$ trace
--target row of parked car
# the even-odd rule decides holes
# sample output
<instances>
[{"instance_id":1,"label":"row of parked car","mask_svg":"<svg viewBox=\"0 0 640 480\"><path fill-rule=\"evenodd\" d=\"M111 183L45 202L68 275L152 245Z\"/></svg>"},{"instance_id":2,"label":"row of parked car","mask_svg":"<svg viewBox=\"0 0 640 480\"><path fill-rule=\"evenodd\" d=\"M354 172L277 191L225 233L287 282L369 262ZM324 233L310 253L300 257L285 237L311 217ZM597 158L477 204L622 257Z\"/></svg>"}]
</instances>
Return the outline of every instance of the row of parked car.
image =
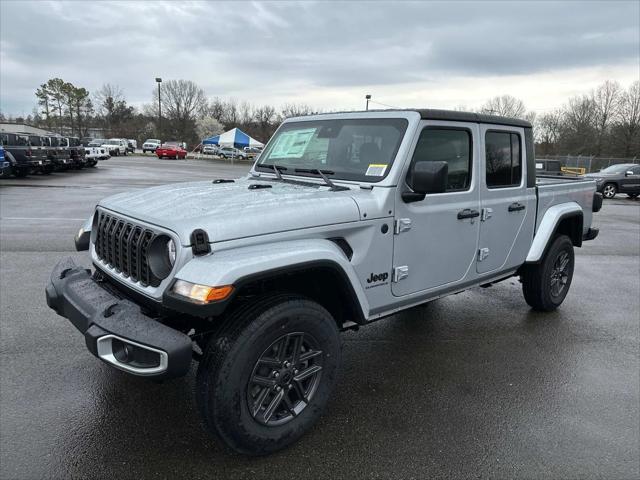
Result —
<instances>
[{"instance_id":1,"label":"row of parked car","mask_svg":"<svg viewBox=\"0 0 640 480\"><path fill-rule=\"evenodd\" d=\"M262 152L261 148L255 147L245 147L241 150L237 148L229 147L221 147L217 145L202 145L202 153L208 155L215 155L223 159L230 158L237 158L245 160L254 158Z\"/></svg>"},{"instance_id":2,"label":"row of parked car","mask_svg":"<svg viewBox=\"0 0 640 480\"><path fill-rule=\"evenodd\" d=\"M137 146L137 140L120 138L103 139L83 138L82 143L86 150L87 155L99 155L104 156L105 153L108 159L109 156L125 156L129 153L134 153ZM103 151L94 151L91 149L98 149ZM101 156L100 159L104 159Z\"/></svg>"},{"instance_id":3,"label":"row of parked car","mask_svg":"<svg viewBox=\"0 0 640 480\"><path fill-rule=\"evenodd\" d=\"M23 177L35 173L49 174L57 170L81 169L87 167L94 167L100 159L98 155L86 155L85 148L77 137L45 136L23 133L0 132L0 145L2 152L2 169L1 173L3 177L11 175L18 177ZM110 156L103 153L102 157L106 158Z\"/></svg>"}]
</instances>

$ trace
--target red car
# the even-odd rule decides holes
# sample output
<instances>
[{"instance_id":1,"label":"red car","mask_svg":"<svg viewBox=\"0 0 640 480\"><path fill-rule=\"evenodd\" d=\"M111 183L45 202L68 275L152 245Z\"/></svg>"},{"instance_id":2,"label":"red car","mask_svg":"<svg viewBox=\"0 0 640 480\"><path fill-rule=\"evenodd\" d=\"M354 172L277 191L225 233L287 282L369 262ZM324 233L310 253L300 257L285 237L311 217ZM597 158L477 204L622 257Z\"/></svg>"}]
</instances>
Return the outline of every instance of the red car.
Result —
<instances>
[{"instance_id":1,"label":"red car","mask_svg":"<svg viewBox=\"0 0 640 480\"><path fill-rule=\"evenodd\" d=\"M166 142L156 149L156 155L160 158L169 157L167 158L182 159L186 159L187 151L183 148L179 142Z\"/></svg>"}]
</instances>

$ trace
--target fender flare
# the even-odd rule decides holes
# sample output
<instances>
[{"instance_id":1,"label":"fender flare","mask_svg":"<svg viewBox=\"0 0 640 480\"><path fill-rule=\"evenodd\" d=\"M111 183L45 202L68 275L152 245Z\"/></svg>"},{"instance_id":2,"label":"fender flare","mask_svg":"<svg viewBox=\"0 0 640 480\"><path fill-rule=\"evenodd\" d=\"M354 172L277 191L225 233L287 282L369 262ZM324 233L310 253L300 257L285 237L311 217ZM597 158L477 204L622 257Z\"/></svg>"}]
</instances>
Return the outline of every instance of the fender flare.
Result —
<instances>
[{"instance_id":1,"label":"fender flare","mask_svg":"<svg viewBox=\"0 0 640 480\"><path fill-rule=\"evenodd\" d=\"M583 217L583 212L582 207L575 202L568 202L552 206L547 209L535 233L533 241L526 258L526 263L536 263L540 261L545 252L550 241L553 237L561 221L567 218L577 217L575 216Z\"/></svg>"},{"instance_id":2,"label":"fender flare","mask_svg":"<svg viewBox=\"0 0 640 480\"><path fill-rule=\"evenodd\" d=\"M212 286L234 285L234 293L228 300L207 305L199 305L189 309L191 314L199 316L219 315L233 299L238 290L248 283L288 273L296 273L315 268L326 268L340 276L349 287L346 293L353 302L359 315L359 320L364 321L369 310L368 301L353 266L338 245L327 239L310 239L279 242L242 247L219 251L214 246L212 254L200 257L194 257L177 272L174 280L183 280L193 283ZM163 301L175 304L176 297L170 293L170 286L165 293Z\"/></svg>"}]
</instances>

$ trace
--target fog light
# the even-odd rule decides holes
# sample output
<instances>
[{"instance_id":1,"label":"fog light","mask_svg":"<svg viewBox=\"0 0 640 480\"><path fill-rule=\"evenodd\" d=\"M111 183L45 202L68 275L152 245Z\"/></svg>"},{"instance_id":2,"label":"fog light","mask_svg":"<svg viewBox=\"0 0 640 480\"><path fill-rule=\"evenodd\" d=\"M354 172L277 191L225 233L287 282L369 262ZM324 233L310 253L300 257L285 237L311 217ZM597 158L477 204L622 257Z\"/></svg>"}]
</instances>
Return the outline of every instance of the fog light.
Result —
<instances>
[{"instance_id":1,"label":"fog light","mask_svg":"<svg viewBox=\"0 0 640 480\"><path fill-rule=\"evenodd\" d=\"M172 291L178 295L189 298L194 301L201 303L206 303L223 300L229 297L233 290L233 286L229 285L226 286L214 287L196 284L182 280L177 280L173 286Z\"/></svg>"}]
</instances>

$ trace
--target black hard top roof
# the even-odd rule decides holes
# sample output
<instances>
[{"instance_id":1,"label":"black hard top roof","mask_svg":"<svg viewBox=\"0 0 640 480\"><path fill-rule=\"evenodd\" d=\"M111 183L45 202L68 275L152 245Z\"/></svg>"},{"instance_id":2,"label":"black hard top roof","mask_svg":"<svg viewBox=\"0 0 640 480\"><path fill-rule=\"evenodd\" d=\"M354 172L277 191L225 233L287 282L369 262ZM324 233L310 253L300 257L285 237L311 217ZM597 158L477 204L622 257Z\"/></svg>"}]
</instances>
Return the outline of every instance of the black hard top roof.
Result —
<instances>
[{"instance_id":1,"label":"black hard top roof","mask_svg":"<svg viewBox=\"0 0 640 480\"><path fill-rule=\"evenodd\" d=\"M420 114L422 119L437 120L459 121L466 122L482 123L513 126L529 128L532 128L531 123L525 120L514 118L470 112L432 109L415 109Z\"/></svg>"},{"instance_id":2,"label":"black hard top roof","mask_svg":"<svg viewBox=\"0 0 640 480\"><path fill-rule=\"evenodd\" d=\"M514 118L470 112L448 110L432 109L371 109L367 111L354 111L332 112L321 113L320 115L329 115L339 113L356 113L379 112L387 112L410 111L419 113L422 119L467 122L491 124L521 127L528 128L532 128L531 123L525 120Z\"/></svg>"}]
</instances>

